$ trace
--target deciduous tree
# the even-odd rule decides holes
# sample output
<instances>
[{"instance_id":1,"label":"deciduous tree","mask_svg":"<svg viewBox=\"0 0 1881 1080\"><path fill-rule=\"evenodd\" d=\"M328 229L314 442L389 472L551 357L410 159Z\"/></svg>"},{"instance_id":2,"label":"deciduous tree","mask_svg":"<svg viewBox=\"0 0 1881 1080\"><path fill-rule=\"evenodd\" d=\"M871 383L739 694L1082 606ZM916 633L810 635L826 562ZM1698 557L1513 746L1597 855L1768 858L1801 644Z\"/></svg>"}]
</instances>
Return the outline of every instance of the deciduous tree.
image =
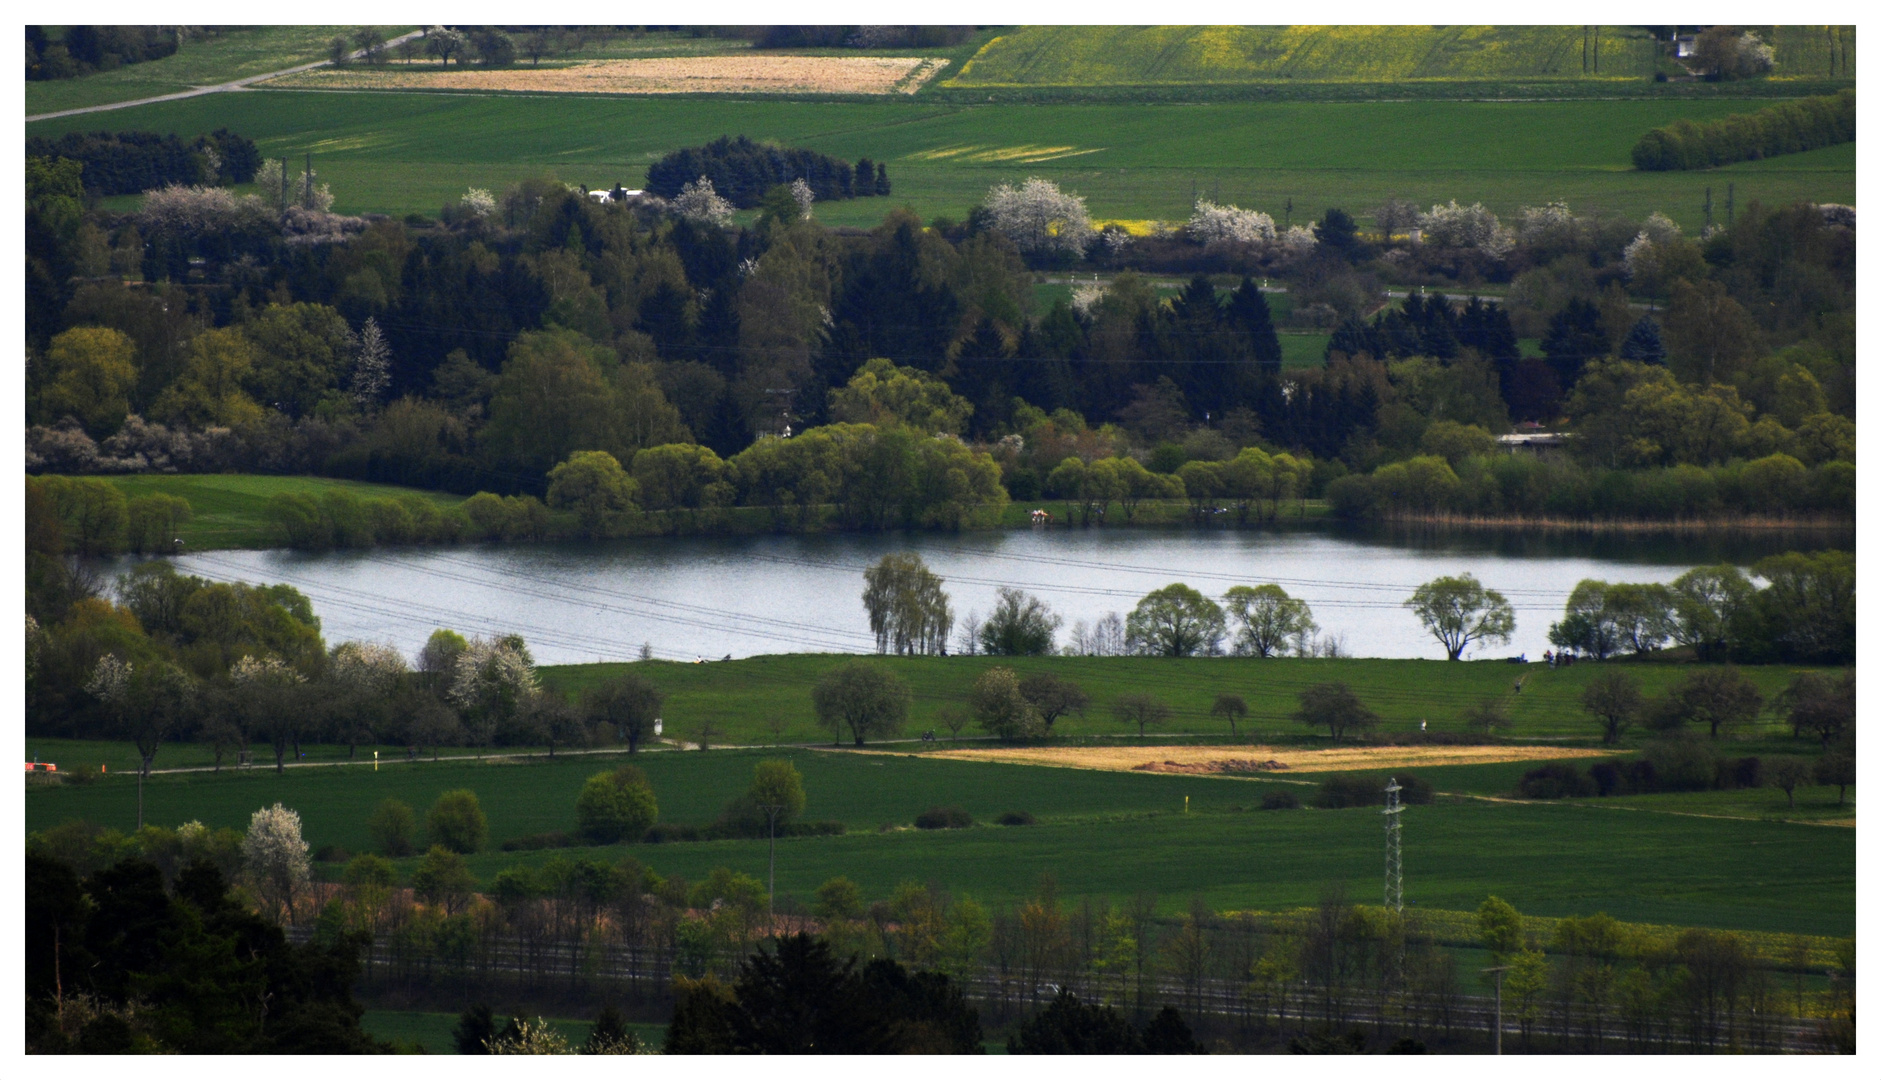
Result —
<instances>
[{"instance_id":1,"label":"deciduous tree","mask_svg":"<svg viewBox=\"0 0 1881 1080\"><path fill-rule=\"evenodd\" d=\"M1457 661L1470 643L1508 643L1515 627L1513 608L1498 591L1485 589L1473 575L1440 577L1419 586L1404 606L1412 609L1425 628L1445 647L1448 660Z\"/></svg>"},{"instance_id":2,"label":"deciduous tree","mask_svg":"<svg viewBox=\"0 0 1881 1080\"><path fill-rule=\"evenodd\" d=\"M1147 594L1126 618L1126 635L1133 653L1174 657L1217 654L1225 628L1222 609L1196 590L1182 583L1175 583Z\"/></svg>"},{"instance_id":3,"label":"deciduous tree","mask_svg":"<svg viewBox=\"0 0 1881 1080\"><path fill-rule=\"evenodd\" d=\"M832 668L819 679L813 691L813 700L820 721L839 741L846 726L858 747L868 738L896 733L905 722L911 702L911 694L905 682L884 666L866 660L853 660Z\"/></svg>"}]
</instances>

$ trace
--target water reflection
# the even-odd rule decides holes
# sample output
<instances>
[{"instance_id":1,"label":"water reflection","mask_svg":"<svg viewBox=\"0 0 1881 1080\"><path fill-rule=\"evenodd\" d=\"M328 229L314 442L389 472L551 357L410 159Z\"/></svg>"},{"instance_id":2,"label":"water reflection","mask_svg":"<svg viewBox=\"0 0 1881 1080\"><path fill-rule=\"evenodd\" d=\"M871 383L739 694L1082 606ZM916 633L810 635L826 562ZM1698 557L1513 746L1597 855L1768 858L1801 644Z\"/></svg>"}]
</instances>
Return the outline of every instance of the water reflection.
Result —
<instances>
[{"instance_id":1,"label":"water reflection","mask_svg":"<svg viewBox=\"0 0 1881 1080\"><path fill-rule=\"evenodd\" d=\"M1330 527L1241 531L1118 529L690 538L324 553L220 552L184 556L181 569L214 579L291 584L311 596L329 642L352 639L390 642L412 656L434 628L445 625L469 634L522 633L543 664L632 658L646 645L662 658L685 659L806 651L870 651L873 643L860 599L863 569L889 551L916 550L946 581L957 617L991 610L1001 585L1036 593L1064 618L1061 643L1074 623L1129 610L1145 592L1179 580L1217 598L1232 585L1275 582L1310 604L1323 631L1355 655L1441 658L1442 652L1401 604L1418 584L1440 575L1470 572L1507 596L1517 613L1516 639L1483 655L1539 655L1569 591L1581 578L1667 583L1691 566L1726 561L1744 565L1777 551L1837 546L1833 537L1613 535Z\"/></svg>"}]
</instances>

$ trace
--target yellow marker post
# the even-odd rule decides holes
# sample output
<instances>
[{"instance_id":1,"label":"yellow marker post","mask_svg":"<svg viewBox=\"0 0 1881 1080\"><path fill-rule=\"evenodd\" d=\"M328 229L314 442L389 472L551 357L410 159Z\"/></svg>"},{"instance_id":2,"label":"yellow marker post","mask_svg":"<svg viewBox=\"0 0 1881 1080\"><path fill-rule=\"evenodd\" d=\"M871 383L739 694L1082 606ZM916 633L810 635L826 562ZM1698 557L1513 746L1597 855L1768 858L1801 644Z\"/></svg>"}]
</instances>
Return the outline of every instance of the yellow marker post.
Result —
<instances>
[{"instance_id":1,"label":"yellow marker post","mask_svg":"<svg viewBox=\"0 0 1881 1080\"><path fill-rule=\"evenodd\" d=\"M379 752L375 750L374 753L374 764L375 772L378 771L379 756Z\"/></svg>"},{"instance_id":2,"label":"yellow marker post","mask_svg":"<svg viewBox=\"0 0 1881 1080\"><path fill-rule=\"evenodd\" d=\"M1185 795L1184 799L1185 815L1189 813L1190 796Z\"/></svg>"}]
</instances>

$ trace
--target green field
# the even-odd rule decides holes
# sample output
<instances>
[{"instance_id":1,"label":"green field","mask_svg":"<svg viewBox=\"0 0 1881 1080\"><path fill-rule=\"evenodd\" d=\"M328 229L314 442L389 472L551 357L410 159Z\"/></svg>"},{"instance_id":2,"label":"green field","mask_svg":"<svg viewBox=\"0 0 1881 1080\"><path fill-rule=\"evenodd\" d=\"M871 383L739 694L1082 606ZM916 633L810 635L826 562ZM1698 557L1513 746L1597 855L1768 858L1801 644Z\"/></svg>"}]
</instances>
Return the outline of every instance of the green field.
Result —
<instances>
[{"instance_id":1,"label":"green field","mask_svg":"<svg viewBox=\"0 0 1881 1080\"><path fill-rule=\"evenodd\" d=\"M1377 810L1265 812L1251 809L1279 781L1103 772L796 750L786 752L805 774L809 818L844 820L853 830L845 836L779 842L778 890L801 899L830 876L849 875L876 899L905 879L930 880L997 905L1029 893L1042 873L1054 874L1065 897L1114 896L1152 888L1171 913L1197 894L1217 909L1290 907L1310 902L1335 880L1366 888L1376 877L1380 846ZM1617 810L1595 799L1545 805L1443 798L1406 815L1407 898L1428 909L1471 910L1492 891L1536 916L1606 912L1630 920L1805 933L1846 934L1854 925L1854 829ZM441 791L462 786L476 790L492 822L492 841L572 826L574 792L597 761L522 764L431 763L382 769L302 769L288 774L156 776L147 788L147 819L167 826L195 818L213 826L241 827L252 809L278 800L300 811L309 843L366 847L365 818L379 799L394 795L422 808ZM759 751L642 754L666 821L701 823L746 784ZM134 807L135 784L128 778L28 791L28 830L76 817L127 827ZM755 840L572 850L612 859L631 854L662 874L698 879L719 865L758 874L767 846ZM964 806L982 825L936 834L904 828L918 811L943 802ZM469 860L481 880L513 862L539 863L558 853L489 851ZM984 823L1007 808L1036 814L1039 825L1006 828ZM1444 770L1424 770L1442 787Z\"/></svg>"},{"instance_id":2,"label":"green field","mask_svg":"<svg viewBox=\"0 0 1881 1080\"><path fill-rule=\"evenodd\" d=\"M1854 144L1703 172L1642 173L1631 170L1629 152L1640 133L1684 116L1701 121L1762 105L1741 100L1468 101L960 106L908 101L865 102L317 93L254 91L139 107L113 116L114 126L198 134L224 125L255 139L268 156L313 154L342 212L435 213L471 185L493 189L545 170L592 187L641 183L646 166L668 151L734 132L777 140L850 159L867 156L889 163L895 196L824 204L817 212L830 225L874 225L894 205L960 220L992 185L1041 174L1084 196L1094 218L1184 220L1196 191L1281 216L1290 198L1298 221L1340 205L1361 215L1391 195L1423 202L1479 200L1501 213L1560 198L1579 210L1644 216L1659 209L1693 229L1702 223L1705 189L1735 183L1737 200L1854 202ZM29 124L29 134L53 135L97 126L83 116Z\"/></svg>"},{"instance_id":3,"label":"green field","mask_svg":"<svg viewBox=\"0 0 1881 1080\"><path fill-rule=\"evenodd\" d=\"M1124 692L1149 692L1172 706L1173 717L1157 734L1192 733L1218 738L1229 735L1226 723L1208 714L1217 693L1235 693L1245 698L1251 713L1239 728L1246 737L1300 739L1309 733L1291 719L1301 690L1318 682L1342 680L1382 718L1381 731L1413 733L1425 722L1431 732L1463 733L1462 710L1490 697L1505 699L1514 724L1512 738L1593 741L1599 732L1577 702L1582 688L1606 668L1592 663L1552 670L1541 664L1388 659L1106 658L1079 657L1003 658L955 657L880 659L909 682L915 701L905 735L932 729L945 738L940 710L964 707L973 680L987 667L1004 664L1022 673L1048 671L1080 683L1094 700L1085 715L1060 718L1053 733L1066 737L1137 734L1111 714L1110 704ZM766 723L773 715L786 720L782 740L805 742L829 737L815 724L810 692L820 673L852 656L788 654L700 664L653 661L627 665L587 665L542 669L546 686L574 693L604 676L631 668L665 691L667 731L684 735L709 718L727 742L766 743L775 738ZM1627 664L1649 696L1659 694L1693 670L1677 664ZM1770 696L1783 689L1801 668L1756 666L1741 669ZM1772 720L1761 730L1788 733ZM1512 693L1516 678L1526 678L1521 694Z\"/></svg>"},{"instance_id":4,"label":"green field","mask_svg":"<svg viewBox=\"0 0 1881 1080\"><path fill-rule=\"evenodd\" d=\"M27 116L170 94L281 70L326 58L331 37L344 33L349 39L359 26L256 26L226 29L218 35L190 37L173 56L65 80L27 81L25 93ZM101 127L116 123L117 117L84 117L88 124ZM389 37L399 36L411 27L379 27Z\"/></svg>"},{"instance_id":5,"label":"green field","mask_svg":"<svg viewBox=\"0 0 1881 1080\"><path fill-rule=\"evenodd\" d=\"M1521 79L1576 80L1645 80L1654 72L1658 50L1647 31L1632 27L1601 27L1600 71L1582 65L1583 26L1027 26L993 39L944 85L954 88L1045 86L1153 86L1265 82L1280 80L1383 83L1417 80L1468 81Z\"/></svg>"},{"instance_id":6,"label":"green field","mask_svg":"<svg viewBox=\"0 0 1881 1080\"><path fill-rule=\"evenodd\" d=\"M284 491L318 496L329 490L344 490L362 498L379 498L415 494L445 507L454 507L463 501L461 496L417 489L326 478L241 474L196 474L180 475L144 474L105 477L129 498L150 494L165 494L183 498L191 504L192 519L180 530L184 548L189 551L265 548L274 545L267 515L268 499Z\"/></svg>"}]
</instances>

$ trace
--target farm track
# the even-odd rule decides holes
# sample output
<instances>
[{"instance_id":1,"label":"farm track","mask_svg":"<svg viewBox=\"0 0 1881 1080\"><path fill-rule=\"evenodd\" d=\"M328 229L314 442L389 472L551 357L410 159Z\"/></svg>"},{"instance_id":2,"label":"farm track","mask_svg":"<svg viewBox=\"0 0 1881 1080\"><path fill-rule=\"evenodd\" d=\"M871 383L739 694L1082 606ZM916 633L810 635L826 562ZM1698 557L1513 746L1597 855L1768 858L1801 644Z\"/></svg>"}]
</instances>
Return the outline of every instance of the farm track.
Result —
<instances>
[{"instance_id":1,"label":"farm track","mask_svg":"<svg viewBox=\"0 0 1881 1080\"><path fill-rule=\"evenodd\" d=\"M211 94L244 90L256 83L330 66L333 61L323 60L175 93L56 111L26 116L25 123L182 100ZM384 47L389 48L421 35L419 31L413 31L387 41ZM349 53L349 59L359 59L365 54L363 49Z\"/></svg>"}]
</instances>

